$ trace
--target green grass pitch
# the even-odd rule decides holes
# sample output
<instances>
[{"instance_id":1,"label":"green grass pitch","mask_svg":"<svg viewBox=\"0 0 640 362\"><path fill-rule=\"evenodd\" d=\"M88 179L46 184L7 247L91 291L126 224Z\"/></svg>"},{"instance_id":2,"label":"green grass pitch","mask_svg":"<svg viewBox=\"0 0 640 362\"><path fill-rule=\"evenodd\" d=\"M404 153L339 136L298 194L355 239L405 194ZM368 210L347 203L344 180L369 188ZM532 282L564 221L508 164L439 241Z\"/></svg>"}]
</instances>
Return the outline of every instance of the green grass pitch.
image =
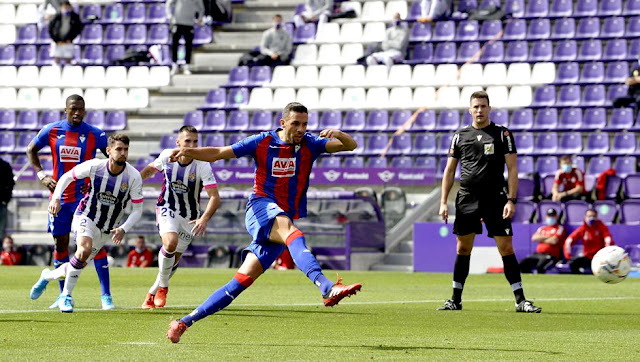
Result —
<instances>
[{"instance_id":1,"label":"green grass pitch","mask_svg":"<svg viewBox=\"0 0 640 362\"><path fill-rule=\"evenodd\" d=\"M41 272L37 267L0 267L0 360L201 360L287 360L335 361L352 360L492 360L567 361L640 360L640 279L629 279L617 285L607 285L590 276L524 275L526 296L544 309L541 314L515 314L512 293L503 275L471 275L467 281L462 311L438 311L434 310L450 295L451 276L446 274L363 272L342 272L345 283L362 282L362 291L333 308L322 307L319 291L298 271L269 271L226 309L197 323L184 334L181 343L174 345L165 338L169 322L188 313L214 290L228 281L236 271L224 269L180 269L172 280L167 307L149 311L138 309L155 277L156 269L111 269L112 290L117 310L100 311L99 287L95 271L91 265L83 273L74 293L76 311L70 315L47 309L58 294L58 285L52 282L39 300L31 301L28 296L30 288ZM334 271L327 271L328 277L335 278Z\"/></svg>"}]
</instances>

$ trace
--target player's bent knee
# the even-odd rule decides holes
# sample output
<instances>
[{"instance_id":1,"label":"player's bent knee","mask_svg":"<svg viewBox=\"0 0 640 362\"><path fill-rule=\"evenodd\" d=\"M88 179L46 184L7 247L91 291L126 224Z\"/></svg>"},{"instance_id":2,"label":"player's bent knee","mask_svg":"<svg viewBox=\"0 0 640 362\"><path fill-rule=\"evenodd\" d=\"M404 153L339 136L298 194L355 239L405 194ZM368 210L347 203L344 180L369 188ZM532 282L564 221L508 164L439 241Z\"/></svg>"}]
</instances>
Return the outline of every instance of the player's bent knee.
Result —
<instances>
[{"instance_id":1,"label":"player's bent knee","mask_svg":"<svg viewBox=\"0 0 640 362\"><path fill-rule=\"evenodd\" d=\"M290 233L285 239L285 244L288 246L294 240L300 237L304 237L304 233L296 228L294 227L295 230Z\"/></svg>"},{"instance_id":2,"label":"player's bent knee","mask_svg":"<svg viewBox=\"0 0 640 362\"><path fill-rule=\"evenodd\" d=\"M255 281L264 271L264 270L257 256L251 252L247 252L246 256L244 261L238 270L238 274L239 273L246 275L250 277Z\"/></svg>"}]
</instances>

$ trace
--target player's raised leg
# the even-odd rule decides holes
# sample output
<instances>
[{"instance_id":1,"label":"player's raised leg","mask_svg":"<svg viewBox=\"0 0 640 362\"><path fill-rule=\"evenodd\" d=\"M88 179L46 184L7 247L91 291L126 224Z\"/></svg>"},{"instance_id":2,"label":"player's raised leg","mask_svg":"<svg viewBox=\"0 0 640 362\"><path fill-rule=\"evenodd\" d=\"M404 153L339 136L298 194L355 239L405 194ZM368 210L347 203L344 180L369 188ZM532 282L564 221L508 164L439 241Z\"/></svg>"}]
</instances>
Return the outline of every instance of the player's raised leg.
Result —
<instances>
[{"instance_id":1,"label":"player's raised leg","mask_svg":"<svg viewBox=\"0 0 640 362\"><path fill-rule=\"evenodd\" d=\"M462 293L466 279L469 273L470 261L470 256L473 246L475 235L475 233L465 235L457 235L457 253L454 266L453 279L453 291L451 299L446 300L443 306L439 307L438 310L462 310Z\"/></svg>"},{"instance_id":2,"label":"player's raised leg","mask_svg":"<svg viewBox=\"0 0 640 362\"><path fill-rule=\"evenodd\" d=\"M498 249L502 257L504 268L504 273L507 280L510 284L516 300L516 312L537 313L541 313L541 308L536 306L530 301L526 300L523 289L520 268L512 246L512 236L494 236Z\"/></svg>"}]
</instances>

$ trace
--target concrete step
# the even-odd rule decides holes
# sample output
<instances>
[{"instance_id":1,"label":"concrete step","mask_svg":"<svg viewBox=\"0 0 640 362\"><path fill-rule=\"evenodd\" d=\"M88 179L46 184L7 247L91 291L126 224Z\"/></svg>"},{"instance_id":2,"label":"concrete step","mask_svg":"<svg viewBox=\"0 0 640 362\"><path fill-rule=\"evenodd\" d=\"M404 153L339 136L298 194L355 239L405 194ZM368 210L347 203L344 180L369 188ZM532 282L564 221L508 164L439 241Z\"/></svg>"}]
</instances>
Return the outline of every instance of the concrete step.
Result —
<instances>
[{"instance_id":1,"label":"concrete step","mask_svg":"<svg viewBox=\"0 0 640 362\"><path fill-rule=\"evenodd\" d=\"M249 45L251 44L245 44L223 43L225 44L217 43L211 43L203 46L198 49L198 53L204 53L209 52L216 53L221 52L226 53L231 51L245 53L250 51L254 49L254 47L260 45L258 44Z\"/></svg>"},{"instance_id":2,"label":"concrete step","mask_svg":"<svg viewBox=\"0 0 640 362\"><path fill-rule=\"evenodd\" d=\"M181 106L165 107L157 106L159 107L141 109L137 111L137 115L144 117L177 117L182 119L185 113L196 110L197 106L192 107L186 106ZM198 106L203 105L204 103L204 97L201 102Z\"/></svg>"},{"instance_id":3,"label":"concrete step","mask_svg":"<svg viewBox=\"0 0 640 362\"><path fill-rule=\"evenodd\" d=\"M181 95L185 94L192 95L198 95L204 98L208 91L214 88L218 88L218 85L209 86L207 85L197 85L191 86L185 85L183 86L171 86L163 87L159 89L160 93L164 95Z\"/></svg>"},{"instance_id":4,"label":"concrete step","mask_svg":"<svg viewBox=\"0 0 640 362\"><path fill-rule=\"evenodd\" d=\"M248 44L252 46L256 46L260 44L261 39L262 35L262 31L258 30L251 31L247 31L217 32L215 34L216 43L223 44Z\"/></svg>"},{"instance_id":5,"label":"concrete step","mask_svg":"<svg viewBox=\"0 0 640 362\"><path fill-rule=\"evenodd\" d=\"M179 95L168 96L164 95L158 96L151 96L149 100L149 108L163 108L184 107L188 107L194 109L199 106L203 104L204 100L202 96L198 94L198 95L183 94L178 96Z\"/></svg>"},{"instance_id":6,"label":"concrete step","mask_svg":"<svg viewBox=\"0 0 640 362\"><path fill-rule=\"evenodd\" d=\"M194 53L192 61L192 67L199 72L202 72L201 67L206 66L213 67L212 70L216 70L214 69L219 68L227 67L226 71L236 66L240 58L243 54L243 52L227 52L225 53ZM255 43L254 46L260 43Z\"/></svg>"},{"instance_id":7,"label":"concrete step","mask_svg":"<svg viewBox=\"0 0 640 362\"><path fill-rule=\"evenodd\" d=\"M239 10L234 13L234 25L242 25L250 23L257 24L266 24L267 28L272 25L272 20L274 15L278 14L282 15L285 21L292 21L295 11L295 5L290 9L279 9L259 10L253 9ZM225 24L221 29L227 30L230 24Z\"/></svg>"},{"instance_id":8,"label":"concrete step","mask_svg":"<svg viewBox=\"0 0 640 362\"><path fill-rule=\"evenodd\" d=\"M252 0L254 1L248 0L243 4L244 8L251 10L275 10L284 9L282 10L290 9L293 11L298 3L301 2L298 0L288 0L280 1L282 0L275 1L269 2L271 1L264 1Z\"/></svg>"},{"instance_id":9,"label":"concrete step","mask_svg":"<svg viewBox=\"0 0 640 362\"><path fill-rule=\"evenodd\" d=\"M181 87L207 86L211 88L215 88L221 85L226 83L228 79L228 74L200 74L184 75L178 74L180 75L175 75L172 79L172 86Z\"/></svg>"},{"instance_id":10,"label":"concrete step","mask_svg":"<svg viewBox=\"0 0 640 362\"><path fill-rule=\"evenodd\" d=\"M413 253L413 241L403 241L405 242L400 242L396 251L402 253Z\"/></svg>"},{"instance_id":11,"label":"concrete step","mask_svg":"<svg viewBox=\"0 0 640 362\"><path fill-rule=\"evenodd\" d=\"M384 262L385 264L400 265L405 265L412 266L413 264L413 254L411 253L389 253L385 255Z\"/></svg>"},{"instance_id":12,"label":"concrete step","mask_svg":"<svg viewBox=\"0 0 640 362\"><path fill-rule=\"evenodd\" d=\"M240 31L245 32L250 32L257 31L262 32L270 28L274 24L271 22L271 18L269 18L269 21L261 22L253 22L249 21L227 24L223 25L220 29L220 32L236 32ZM245 14L252 14L250 13L242 13ZM239 17L242 14L238 14Z\"/></svg>"},{"instance_id":13,"label":"concrete step","mask_svg":"<svg viewBox=\"0 0 640 362\"><path fill-rule=\"evenodd\" d=\"M138 118L129 123L128 134L132 137L142 138L145 137L157 137L168 134L179 128L183 123L183 118Z\"/></svg>"},{"instance_id":14,"label":"concrete step","mask_svg":"<svg viewBox=\"0 0 640 362\"><path fill-rule=\"evenodd\" d=\"M375 271L379 271L398 272L410 272L414 271L412 266L399 265L377 264L378 265L373 265L370 270Z\"/></svg>"}]
</instances>

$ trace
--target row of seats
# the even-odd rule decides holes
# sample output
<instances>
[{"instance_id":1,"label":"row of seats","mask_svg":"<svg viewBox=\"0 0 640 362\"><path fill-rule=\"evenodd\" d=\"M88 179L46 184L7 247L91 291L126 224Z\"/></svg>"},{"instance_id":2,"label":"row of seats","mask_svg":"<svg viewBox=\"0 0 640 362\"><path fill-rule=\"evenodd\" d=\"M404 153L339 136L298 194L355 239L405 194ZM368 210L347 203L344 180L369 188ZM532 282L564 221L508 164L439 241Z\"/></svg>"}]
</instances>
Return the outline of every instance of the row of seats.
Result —
<instances>
[{"instance_id":1,"label":"row of seats","mask_svg":"<svg viewBox=\"0 0 640 362\"><path fill-rule=\"evenodd\" d=\"M565 203L558 203L545 200L535 203L528 201L521 201L516 204L516 211L512 222L517 223L539 223L543 221L544 216L549 208L553 208L558 211L565 224L576 226L581 225L584 221L584 216L587 209L592 208L598 211L598 219L608 225L618 223L628 225L640 225L640 200L633 199L625 201L618 205L612 200L600 200L596 201L591 205L582 201L572 201Z\"/></svg>"},{"instance_id":2,"label":"row of seats","mask_svg":"<svg viewBox=\"0 0 640 362\"><path fill-rule=\"evenodd\" d=\"M147 107L149 100L149 90L146 88L111 88L106 90L103 88L87 88L83 90L82 88L44 88L41 90L34 87L25 87L18 89L11 87L4 87L0 89L0 108L35 109L52 109L59 108L65 104L66 97L72 94L78 94L84 97L88 108L95 109L134 109Z\"/></svg>"},{"instance_id":3,"label":"row of seats","mask_svg":"<svg viewBox=\"0 0 640 362\"><path fill-rule=\"evenodd\" d=\"M508 127L513 131L585 131L598 130L619 131L623 130L640 131L640 115L634 123L634 113L632 108L622 108L612 109L609 116L604 108L587 108L583 111L579 108L565 108L559 112L557 108L525 109L509 111L501 109L492 111L490 118L495 123ZM310 110L308 117L308 130L312 131L330 128L357 130L387 131L394 132L404 125L412 114L414 110L395 110L391 112L384 110L374 110L366 113L362 110L350 110L345 112L330 110L321 113L316 110ZM281 119L281 111L276 112L275 117L272 111L257 110L251 114L245 110L234 110L227 113L223 110L205 112L201 111L192 111L185 114L183 124L195 126L199 131L209 132L213 131L232 132L247 130L271 130ZM472 118L469 112L446 109L437 111L430 109L419 113L414 122L405 128L410 132L449 132L472 123ZM575 133L567 133L563 137L575 137ZM0 124L4 123L0 117Z\"/></svg>"},{"instance_id":4,"label":"row of seats","mask_svg":"<svg viewBox=\"0 0 640 362\"><path fill-rule=\"evenodd\" d=\"M83 22L89 22L96 21L102 23L163 23L167 22L166 6L164 2L160 3L152 3L148 4L140 3L130 3L126 5L122 3L115 2L102 5L98 4L89 4L84 6L79 10L79 14Z\"/></svg>"},{"instance_id":5,"label":"row of seats","mask_svg":"<svg viewBox=\"0 0 640 362\"><path fill-rule=\"evenodd\" d=\"M4 109L0 111L0 129L5 130L37 130L42 128L47 124L57 121L65 117L65 114L57 109L53 110L44 110L39 112L35 110L28 109L17 111L13 109ZM111 111L107 112L100 110L88 110L84 118L84 121L106 131L121 130L125 129L127 124L127 117L125 111Z\"/></svg>"},{"instance_id":6,"label":"row of seats","mask_svg":"<svg viewBox=\"0 0 640 362\"><path fill-rule=\"evenodd\" d=\"M603 1L581 0L576 1L556 0L529 0L525 7L525 0L507 0L502 7L508 13L515 17L537 18L540 17L561 17L574 16L572 17L599 16L634 15L640 14L640 2L637 0L607 0ZM490 4L501 6L501 0L483 0L480 8L486 7ZM463 8L471 9L477 3L476 0L462 0Z\"/></svg>"},{"instance_id":7,"label":"row of seats","mask_svg":"<svg viewBox=\"0 0 640 362\"><path fill-rule=\"evenodd\" d=\"M168 85L170 81L170 68L165 66L134 66L127 68L123 66L89 66L85 67L77 66L66 66L62 68L58 66L44 66L39 68L35 66L0 66L0 78L5 86L28 87L57 87L75 84L87 84L93 87L138 87L155 88Z\"/></svg>"}]
</instances>

